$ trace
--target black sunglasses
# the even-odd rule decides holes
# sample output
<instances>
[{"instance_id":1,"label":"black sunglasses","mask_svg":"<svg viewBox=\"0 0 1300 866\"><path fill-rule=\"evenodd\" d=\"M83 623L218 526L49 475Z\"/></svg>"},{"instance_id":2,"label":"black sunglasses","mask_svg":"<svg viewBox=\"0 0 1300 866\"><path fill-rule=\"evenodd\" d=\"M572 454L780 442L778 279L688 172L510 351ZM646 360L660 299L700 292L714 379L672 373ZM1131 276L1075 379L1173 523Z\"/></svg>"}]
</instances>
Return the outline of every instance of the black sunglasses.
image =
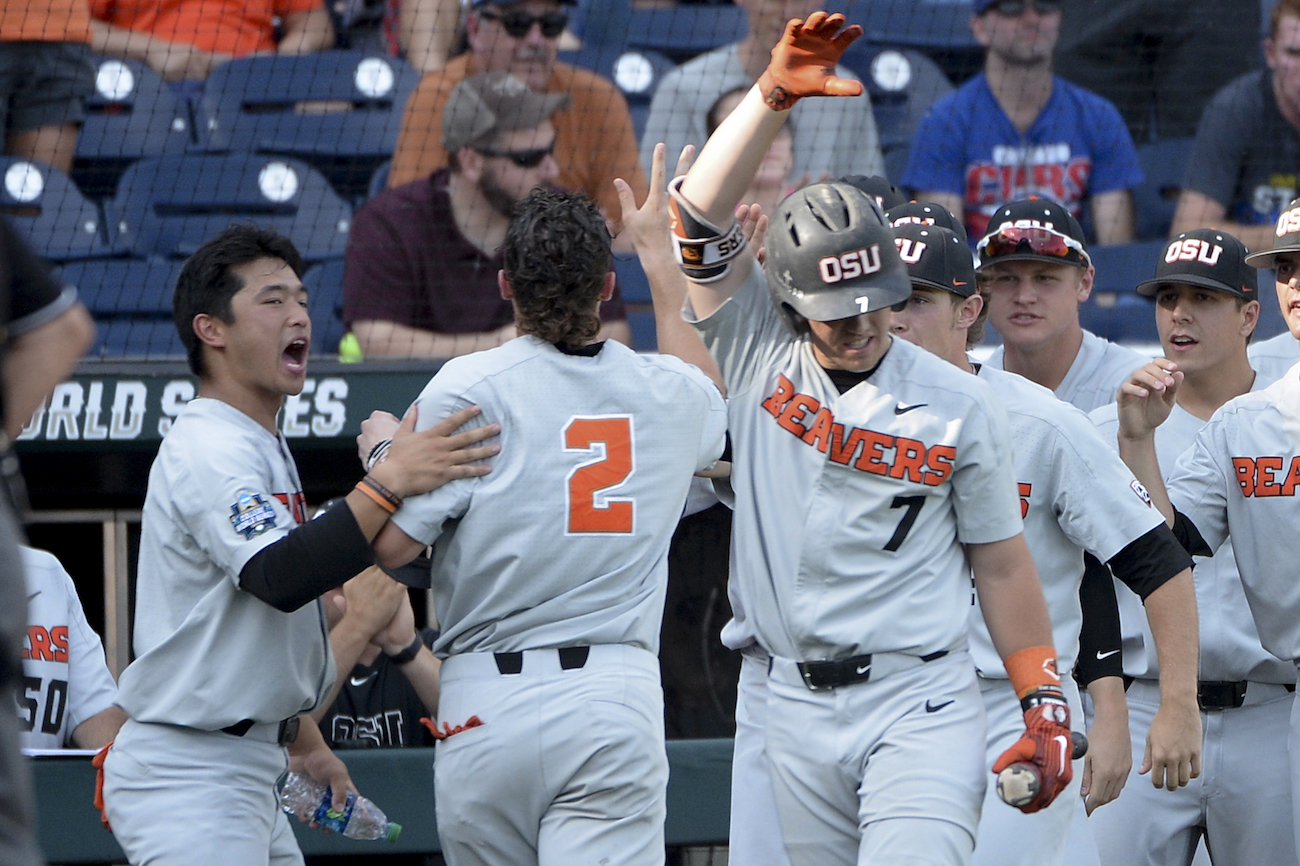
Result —
<instances>
[{"instance_id":1,"label":"black sunglasses","mask_svg":"<svg viewBox=\"0 0 1300 866\"><path fill-rule=\"evenodd\" d=\"M1018 17L1024 14L1028 7L1032 5L1039 14L1052 14L1062 10L1062 0L1001 0L990 8L1001 15L1007 17Z\"/></svg>"},{"instance_id":2,"label":"black sunglasses","mask_svg":"<svg viewBox=\"0 0 1300 866\"><path fill-rule=\"evenodd\" d=\"M476 152L484 156L510 159L514 164L521 168L534 168L540 165L545 158L553 154L555 147L554 142L547 147L522 151L504 151L482 148L476 148Z\"/></svg>"},{"instance_id":3,"label":"black sunglasses","mask_svg":"<svg viewBox=\"0 0 1300 866\"><path fill-rule=\"evenodd\" d=\"M535 24L540 25L542 36L549 38L556 38L563 32L568 23L568 15L563 11L549 12L536 16L521 11L513 10L502 13L491 10L483 10L479 12L480 17L500 23L509 36L518 39L525 38Z\"/></svg>"}]
</instances>

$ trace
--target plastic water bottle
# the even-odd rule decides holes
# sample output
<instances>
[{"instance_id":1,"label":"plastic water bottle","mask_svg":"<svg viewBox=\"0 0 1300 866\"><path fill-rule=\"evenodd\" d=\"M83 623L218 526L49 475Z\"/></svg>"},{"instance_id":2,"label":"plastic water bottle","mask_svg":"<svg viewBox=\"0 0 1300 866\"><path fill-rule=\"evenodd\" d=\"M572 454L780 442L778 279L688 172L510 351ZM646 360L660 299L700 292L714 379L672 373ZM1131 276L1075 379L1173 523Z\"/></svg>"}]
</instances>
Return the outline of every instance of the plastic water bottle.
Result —
<instances>
[{"instance_id":1,"label":"plastic water bottle","mask_svg":"<svg viewBox=\"0 0 1300 866\"><path fill-rule=\"evenodd\" d=\"M332 808L332 792L329 786L318 782L306 775L290 772L283 775L276 786L281 806L286 813L317 824L321 828L358 840L383 840L395 843L401 832L401 825L388 821L384 813L370 799L348 792L346 808L340 813Z\"/></svg>"}]
</instances>

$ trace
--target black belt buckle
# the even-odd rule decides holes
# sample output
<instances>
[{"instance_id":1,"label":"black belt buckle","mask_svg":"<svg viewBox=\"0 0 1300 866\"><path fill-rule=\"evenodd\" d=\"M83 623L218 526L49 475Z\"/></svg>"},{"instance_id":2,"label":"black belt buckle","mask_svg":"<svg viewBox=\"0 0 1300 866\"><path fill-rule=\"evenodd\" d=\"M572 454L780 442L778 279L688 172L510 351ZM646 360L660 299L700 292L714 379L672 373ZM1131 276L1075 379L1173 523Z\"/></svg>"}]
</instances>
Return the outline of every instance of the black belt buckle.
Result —
<instances>
[{"instance_id":1,"label":"black belt buckle","mask_svg":"<svg viewBox=\"0 0 1300 866\"><path fill-rule=\"evenodd\" d=\"M1230 708L1239 708L1243 705L1248 685L1248 681L1225 682L1199 681L1198 686L1198 704L1202 710L1218 710Z\"/></svg>"},{"instance_id":2,"label":"black belt buckle","mask_svg":"<svg viewBox=\"0 0 1300 866\"><path fill-rule=\"evenodd\" d=\"M871 671L872 655L868 654L835 661L801 662L796 665L806 685L812 691L829 690L839 686L869 681Z\"/></svg>"}]
</instances>

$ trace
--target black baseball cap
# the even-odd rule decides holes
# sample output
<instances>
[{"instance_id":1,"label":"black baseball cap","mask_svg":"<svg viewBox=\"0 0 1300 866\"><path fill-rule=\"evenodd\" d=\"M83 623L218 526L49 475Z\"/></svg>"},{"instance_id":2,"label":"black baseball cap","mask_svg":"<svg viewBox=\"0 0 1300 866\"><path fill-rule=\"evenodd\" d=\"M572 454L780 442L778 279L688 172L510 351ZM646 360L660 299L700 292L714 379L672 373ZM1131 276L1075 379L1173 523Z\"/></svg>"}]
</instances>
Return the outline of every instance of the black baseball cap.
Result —
<instances>
[{"instance_id":1,"label":"black baseball cap","mask_svg":"<svg viewBox=\"0 0 1300 866\"><path fill-rule=\"evenodd\" d=\"M1257 270L1246 263L1249 252L1243 243L1232 235L1215 229L1203 228L1182 233L1165 244L1156 266L1154 278L1140 283L1136 288L1137 294L1152 298L1163 286L1171 284L1186 284L1214 290L1253 300L1258 298Z\"/></svg>"},{"instance_id":2,"label":"black baseball cap","mask_svg":"<svg viewBox=\"0 0 1300 866\"><path fill-rule=\"evenodd\" d=\"M951 230L937 225L924 225L913 223L901 223L894 228L898 250L901 258L907 266L911 284L948 292L964 298L976 293L976 277L972 258L968 244Z\"/></svg>"},{"instance_id":3,"label":"black baseball cap","mask_svg":"<svg viewBox=\"0 0 1300 866\"><path fill-rule=\"evenodd\" d=\"M1084 268L1091 266L1084 233L1078 221L1061 205L1047 199L1031 198L1006 204L997 210L989 221L987 232L977 245L981 268L996 262L1023 260L1073 265Z\"/></svg>"},{"instance_id":4,"label":"black baseball cap","mask_svg":"<svg viewBox=\"0 0 1300 866\"><path fill-rule=\"evenodd\" d=\"M880 207L882 211L887 211L896 206L907 202L907 197L886 178L878 175L869 176L861 175L848 175L836 179L832 182L844 183L855 187L870 196Z\"/></svg>"},{"instance_id":5,"label":"black baseball cap","mask_svg":"<svg viewBox=\"0 0 1300 866\"><path fill-rule=\"evenodd\" d=\"M896 228L902 224L935 225L949 230L957 235L963 244L969 243L967 233L961 220L945 207L936 203L926 203L911 201L889 208L887 216L892 226Z\"/></svg>"},{"instance_id":6,"label":"black baseball cap","mask_svg":"<svg viewBox=\"0 0 1300 866\"><path fill-rule=\"evenodd\" d=\"M1256 268L1272 268L1277 255L1284 253L1300 253L1300 198L1293 199L1280 215L1276 225L1272 249L1252 253L1245 258L1246 264Z\"/></svg>"}]
</instances>

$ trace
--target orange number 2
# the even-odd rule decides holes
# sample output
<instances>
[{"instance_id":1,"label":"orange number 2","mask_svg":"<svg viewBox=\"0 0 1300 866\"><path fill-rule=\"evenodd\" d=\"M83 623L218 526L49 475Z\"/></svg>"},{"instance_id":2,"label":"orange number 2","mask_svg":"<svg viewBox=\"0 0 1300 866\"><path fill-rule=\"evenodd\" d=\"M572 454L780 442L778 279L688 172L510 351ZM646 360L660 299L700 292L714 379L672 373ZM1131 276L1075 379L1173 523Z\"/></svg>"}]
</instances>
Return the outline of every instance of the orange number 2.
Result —
<instances>
[{"instance_id":1,"label":"orange number 2","mask_svg":"<svg viewBox=\"0 0 1300 866\"><path fill-rule=\"evenodd\" d=\"M573 417L563 430L565 451L583 451L592 453L593 458L575 466L567 478L568 534L633 534L635 520L635 502L630 498L611 498L606 492L621 485L631 476L635 468L632 441L632 418L626 415Z\"/></svg>"}]
</instances>

